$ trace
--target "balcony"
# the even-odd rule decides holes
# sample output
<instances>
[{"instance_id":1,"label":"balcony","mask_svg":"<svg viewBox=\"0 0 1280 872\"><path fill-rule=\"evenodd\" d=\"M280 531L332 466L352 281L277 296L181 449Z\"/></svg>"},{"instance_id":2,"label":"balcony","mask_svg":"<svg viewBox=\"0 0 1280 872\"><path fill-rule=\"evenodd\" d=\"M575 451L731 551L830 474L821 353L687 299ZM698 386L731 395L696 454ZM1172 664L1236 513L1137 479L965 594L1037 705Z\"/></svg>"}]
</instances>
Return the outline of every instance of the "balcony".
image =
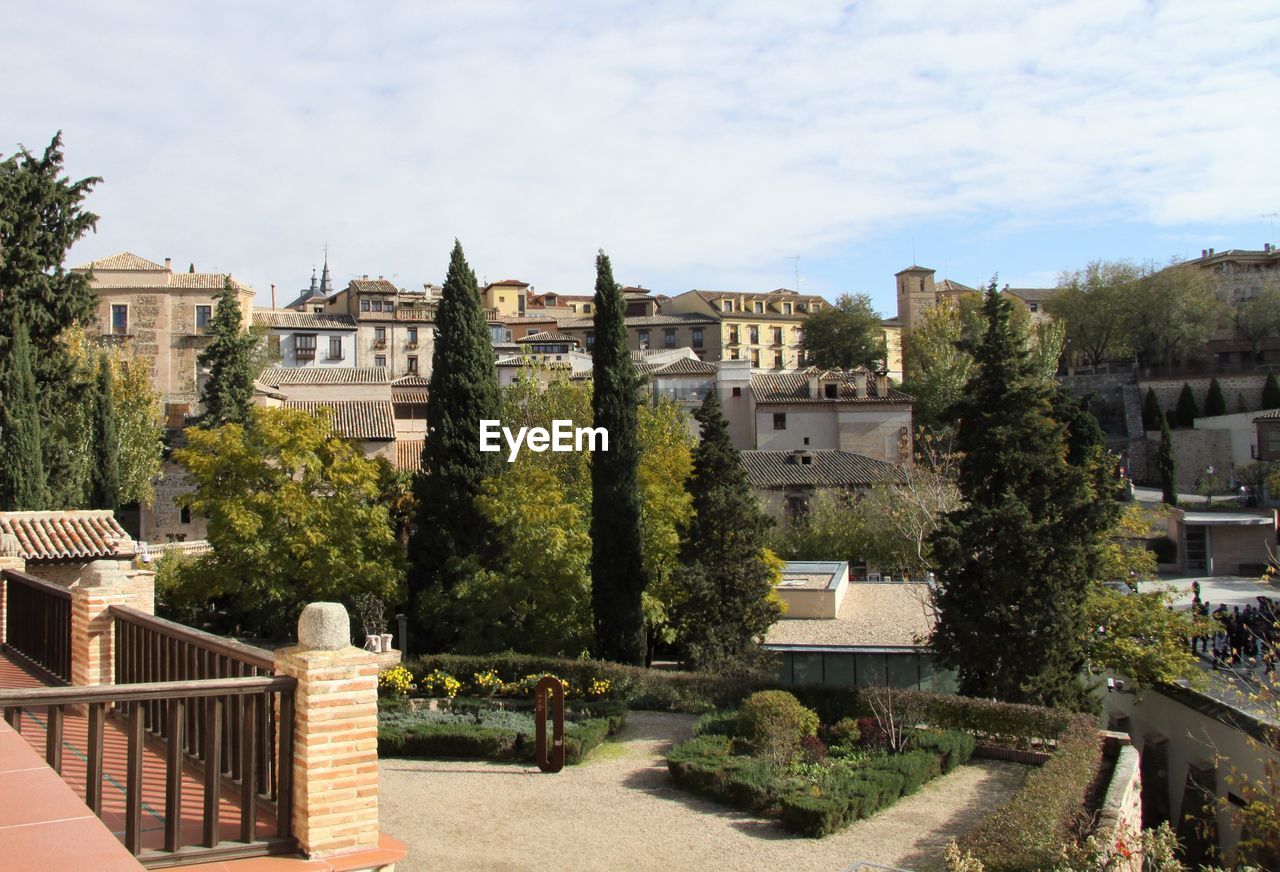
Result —
<instances>
[{"instance_id":1,"label":"balcony","mask_svg":"<svg viewBox=\"0 0 1280 872\"><path fill-rule=\"evenodd\" d=\"M345 359L345 355L342 351L336 352L331 351L325 354L325 361L339 361Z\"/></svg>"},{"instance_id":2,"label":"balcony","mask_svg":"<svg viewBox=\"0 0 1280 872\"><path fill-rule=\"evenodd\" d=\"M409 340L404 345L405 350L415 350L419 348L419 342L416 340Z\"/></svg>"},{"instance_id":3,"label":"balcony","mask_svg":"<svg viewBox=\"0 0 1280 872\"><path fill-rule=\"evenodd\" d=\"M370 346L374 349L385 349L387 346L387 341L385 337L383 338L375 338Z\"/></svg>"}]
</instances>

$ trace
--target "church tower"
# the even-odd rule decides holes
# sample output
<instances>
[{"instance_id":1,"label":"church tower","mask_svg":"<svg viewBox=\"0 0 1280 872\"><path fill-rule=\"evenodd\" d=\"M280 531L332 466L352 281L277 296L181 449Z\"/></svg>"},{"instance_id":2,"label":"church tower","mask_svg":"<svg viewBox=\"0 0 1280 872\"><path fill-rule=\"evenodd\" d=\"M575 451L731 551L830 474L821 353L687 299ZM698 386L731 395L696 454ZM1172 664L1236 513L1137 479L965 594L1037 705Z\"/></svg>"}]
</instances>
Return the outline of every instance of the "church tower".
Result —
<instances>
[{"instance_id":1,"label":"church tower","mask_svg":"<svg viewBox=\"0 0 1280 872\"><path fill-rule=\"evenodd\" d=\"M928 268L914 265L895 274L897 299L897 313L903 335L908 335L919 321L924 312L933 307L938 301L935 279L935 270Z\"/></svg>"}]
</instances>

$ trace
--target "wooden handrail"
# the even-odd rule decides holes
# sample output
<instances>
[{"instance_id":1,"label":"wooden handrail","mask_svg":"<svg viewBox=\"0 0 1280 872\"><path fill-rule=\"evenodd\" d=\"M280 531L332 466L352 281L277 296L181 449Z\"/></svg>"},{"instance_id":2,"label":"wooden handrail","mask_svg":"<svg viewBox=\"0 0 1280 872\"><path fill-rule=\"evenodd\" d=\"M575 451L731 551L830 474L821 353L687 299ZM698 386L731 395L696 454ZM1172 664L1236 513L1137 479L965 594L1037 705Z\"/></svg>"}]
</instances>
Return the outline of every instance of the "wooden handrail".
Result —
<instances>
[{"instance_id":1,"label":"wooden handrail","mask_svg":"<svg viewBox=\"0 0 1280 872\"><path fill-rule=\"evenodd\" d=\"M110 610L112 616L124 621L152 629L162 634L194 645L269 672L274 671L274 655L269 651L199 630L123 605L111 605Z\"/></svg>"},{"instance_id":2,"label":"wooden handrail","mask_svg":"<svg viewBox=\"0 0 1280 872\"><path fill-rule=\"evenodd\" d=\"M53 687L0 690L0 708L94 703L99 702L127 702L233 696L240 696L270 692L290 691L296 688L296 679L288 676L264 676L116 685L103 685L84 687Z\"/></svg>"},{"instance_id":3,"label":"wooden handrail","mask_svg":"<svg viewBox=\"0 0 1280 872\"><path fill-rule=\"evenodd\" d=\"M42 592L60 599L70 600L72 596L68 589L59 585L18 570L6 568L2 570L3 578L42 590Z\"/></svg>"}]
</instances>

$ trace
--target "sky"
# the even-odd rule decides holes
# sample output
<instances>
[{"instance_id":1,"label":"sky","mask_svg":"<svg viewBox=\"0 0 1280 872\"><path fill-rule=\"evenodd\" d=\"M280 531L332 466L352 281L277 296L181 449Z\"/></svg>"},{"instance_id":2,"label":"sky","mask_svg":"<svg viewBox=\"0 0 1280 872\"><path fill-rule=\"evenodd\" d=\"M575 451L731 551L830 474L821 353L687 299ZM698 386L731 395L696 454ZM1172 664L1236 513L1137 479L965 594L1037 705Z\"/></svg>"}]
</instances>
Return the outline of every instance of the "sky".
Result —
<instances>
[{"instance_id":1,"label":"sky","mask_svg":"<svg viewBox=\"0 0 1280 872\"><path fill-rule=\"evenodd\" d=\"M694 288L754 291L793 286L816 294L868 293L885 316L895 311L893 274L915 262L962 283L1052 286L1060 272L1099 258L1157 262L1197 256L1204 247L1261 249L1280 223L1280 110L1280 7L1274 0L1046 2L722 2L140 3L117 0L13 5L0 32L0 154L41 149L62 129L68 174L103 177L86 204L101 221L70 253L72 265L125 250L183 268L230 272L282 306L306 285L326 250L337 287L353 277L384 275L405 288L441 282L456 237L481 281L519 277L541 292L590 293L597 249L610 254L616 280L671 294Z\"/></svg>"}]
</instances>

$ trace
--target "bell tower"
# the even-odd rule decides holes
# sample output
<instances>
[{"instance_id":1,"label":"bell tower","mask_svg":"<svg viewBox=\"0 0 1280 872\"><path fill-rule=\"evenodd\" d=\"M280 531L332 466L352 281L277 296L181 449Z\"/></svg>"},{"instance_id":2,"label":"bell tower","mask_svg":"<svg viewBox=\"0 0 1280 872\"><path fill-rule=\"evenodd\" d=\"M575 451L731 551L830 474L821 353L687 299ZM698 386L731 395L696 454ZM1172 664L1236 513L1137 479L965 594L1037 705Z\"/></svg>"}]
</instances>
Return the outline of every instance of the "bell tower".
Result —
<instances>
[{"instance_id":1,"label":"bell tower","mask_svg":"<svg viewBox=\"0 0 1280 872\"><path fill-rule=\"evenodd\" d=\"M897 313L903 335L909 334L926 310L933 307L937 301L937 294L935 284L935 269L914 265L895 274L897 301Z\"/></svg>"}]
</instances>

